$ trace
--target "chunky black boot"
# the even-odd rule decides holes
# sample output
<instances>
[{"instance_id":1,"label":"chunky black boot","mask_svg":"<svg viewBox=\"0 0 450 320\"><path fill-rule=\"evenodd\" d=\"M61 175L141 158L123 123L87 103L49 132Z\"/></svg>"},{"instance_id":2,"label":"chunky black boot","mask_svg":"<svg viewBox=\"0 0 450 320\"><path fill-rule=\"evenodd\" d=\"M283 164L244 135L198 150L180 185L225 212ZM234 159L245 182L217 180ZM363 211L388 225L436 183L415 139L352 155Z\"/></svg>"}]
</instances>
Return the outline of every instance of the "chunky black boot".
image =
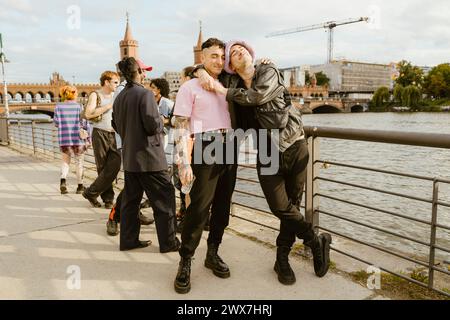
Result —
<instances>
[{"instance_id":1,"label":"chunky black boot","mask_svg":"<svg viewBox=\"0 0 450 320\"><path fill-rule=\"evenodd\" d=\"M61 179L60 182L60 190L61 194L68 194L68 192L66 184L66 179Z\"/></svg>"},{"instance_id":2,"label":"chunky black boot","mask_svg":"<svg viewBox=\"0 0 450 320\"><path fill-rule=\"evenodd\" d=\"M78 184L77 191L76 189L76 194L82 194L85 190L85 188L83 184Z\"/></svg>"},{"instance_id":3,"label":"chunky black boot","mask_svg":"<svg viewBox=\"0 0 450 320\"><path fill-rule=\"evenodd\" d=\"M278 274L278 278L279 282L285 285L293 285L296 281L295 273L293 271L289 263L289 254L292 248L283 246L277 248L277 259L274 268L275 272Z\"/></svg>"},{"instance_id":4,"label":"chunky black boot","mask_svg":"<svg viewBox=\"0 0 450 320\"><path fill-rule=\"evenodd\" d=\"M317 236L315 236L313 240L304 243L306 246L310 247L313 255L314 267L315 272L318 277L322 277L325 276L329 269L330 263L330 246L332 242L332 238L330 234L324 233Z\"/></svg>"},{"instance_id":5,"label":"chunky black boot","mask_svg":"<svg viewBox=\"0 0 450 320\"><path fill-rule=\"evenodd\" d=\"M218 254L218 251L219 245L215 244L208 244L208 248L206 257L205 262L205 267L212 270L214 274L218 277L223 278L229 278L230 276L230 271L228 265L222 260Z\"/></svg>"},{"instance_id":6,"label":"chunky black boot","mask_svg":"<svg viewBox=\"0 0 450 320\"><path fill-rule=\"evenodd\" d=\"M140 211L139 218L141 225L150 225L154 223L155 221L155 220L146 216L141 212Z\"/></svg>"},{"instance_id":7,"label":"chunky black boot","mask_svg":"<svg viewBox=\"0 0 450 320\"><path fill-rule=\"evenodd\" d=\"M119 233L118 223L116 221L112 220L109 219L107 223L107 234L110 236L117 236Z\"/></svg>"},{"instance_id":8,"label":"chunky black boot","mask_svg":"<svg viewBox=\"0 0 450 320\"><path fill-rule=\"evenodd\" d=\"M181 258L177 275L174 284L175 291L180 294L186 294L190 291L191 287L190 281L191 265L191 258Z\"/></svg>"}]
</instances>

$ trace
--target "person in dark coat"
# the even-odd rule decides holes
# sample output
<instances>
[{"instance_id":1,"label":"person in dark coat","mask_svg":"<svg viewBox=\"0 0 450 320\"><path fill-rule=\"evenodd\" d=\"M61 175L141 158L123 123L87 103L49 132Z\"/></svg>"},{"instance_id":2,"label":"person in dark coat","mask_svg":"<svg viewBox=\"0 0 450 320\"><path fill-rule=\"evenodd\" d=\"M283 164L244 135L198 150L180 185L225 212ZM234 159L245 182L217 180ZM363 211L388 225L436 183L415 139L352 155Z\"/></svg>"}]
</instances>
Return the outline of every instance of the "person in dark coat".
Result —
<instances>
[{"instance_id":1,"label":"person in dark coat","mask_svg":"<svg viewBox=\"0 0 450 320\"><path fill-rule=\"evenodd\" d=\"M181 242L176 238L175 199L175 191L170 179L167 162L163 145L163 123L158 111L158 107L152 92L144 88L142 82L145 78L145 73L134 58L130 57L119 62L119 68L127 83L125 88L116 99L113 106L113 127L120 136L122 140L123 167L125 172L125 184L121 209L121 219L120 250L123 251L146 247L151 243L147 241L139 241L139 235L140 231L139 206L145 191L153 209L158 239L161 253L178 251Z\"/></svg>"}]
</instances>

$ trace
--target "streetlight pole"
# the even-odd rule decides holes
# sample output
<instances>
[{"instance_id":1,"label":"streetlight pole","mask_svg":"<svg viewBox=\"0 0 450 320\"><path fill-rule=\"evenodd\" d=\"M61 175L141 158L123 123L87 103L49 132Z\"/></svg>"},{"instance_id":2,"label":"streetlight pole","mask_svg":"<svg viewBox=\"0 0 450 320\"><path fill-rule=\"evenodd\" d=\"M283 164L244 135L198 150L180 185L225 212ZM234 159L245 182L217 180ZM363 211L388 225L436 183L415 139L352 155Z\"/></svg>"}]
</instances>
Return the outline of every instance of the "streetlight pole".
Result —
<instances>
[{"instance_id":1,"label":"streetlight pole","mask_svg":"<svg viewBox=\"0 0 450 320\"><path fill-rule=\"evenodd\" d=\"M5 69L5 63L9 62L6 58L4 53L3 50L2 35L0 32L0 58L2 66L2 72L4 89L4 93L3 98L5 109L6 117L9 118L9 107L8 94L6 78Z\"/></svg>"}]
</instances>

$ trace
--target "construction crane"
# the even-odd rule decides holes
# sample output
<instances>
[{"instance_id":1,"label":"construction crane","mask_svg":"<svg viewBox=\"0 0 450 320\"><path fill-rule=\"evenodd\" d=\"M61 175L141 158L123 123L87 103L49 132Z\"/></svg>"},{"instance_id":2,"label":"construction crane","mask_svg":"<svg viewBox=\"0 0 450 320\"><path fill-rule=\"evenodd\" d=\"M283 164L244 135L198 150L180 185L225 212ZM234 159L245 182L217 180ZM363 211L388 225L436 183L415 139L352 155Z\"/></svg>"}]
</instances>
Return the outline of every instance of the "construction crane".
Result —
<instances>
[{"instance_id":1,"label":"construction crane","mask_svg":"<svg viewBox=\"0 0 450 320\"><path fill-rule=\"evenodd\" d=\"M334 38L334 28L340 26L345 25L362 22L368 22L370 18L366 17L360 17L362 18L344 20L339 22L333 21L327 22L322 24L318 24L304 27L299 27L297 28L284 30L272 33L267 35L266 38L273 37L295 33L303 32L320 29L328 29L329 34L328 43L328 53L327 62L329 63L333 60Z\"/></svg>"}]
</instances>

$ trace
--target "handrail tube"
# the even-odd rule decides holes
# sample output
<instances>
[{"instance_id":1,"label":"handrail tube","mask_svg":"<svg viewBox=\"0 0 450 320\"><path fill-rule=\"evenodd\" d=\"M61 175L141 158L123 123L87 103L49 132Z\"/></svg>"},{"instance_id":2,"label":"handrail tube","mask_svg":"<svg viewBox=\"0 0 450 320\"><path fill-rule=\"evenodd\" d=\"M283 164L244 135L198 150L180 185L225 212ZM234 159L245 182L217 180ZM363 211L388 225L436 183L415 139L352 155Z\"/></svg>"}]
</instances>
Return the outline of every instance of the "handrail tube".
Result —
<instances>
[{"instance_id":1,"label":"handrail tube","mask_svg":"<svg viewBox=\"0 0 450 320\"><path fill-rule=\"evenodd\" d=\"M450 149L450 134L444 134L422 133L412 132L379 130L348 129L325 127L319 127L305 126L304 128L306 135L316 137L340 139L360 141L374 142L394 144L416 146Z\"/></svg>"},{"instance_id":2,"label":"handrail tube","mask_svg":"<svg viewBox=\"0 0 450 320\"><path fill-rule=\"evenodd\" d=\"M371 244L367 242L353 238L344 234L334 231L324 227L319 227L321 230L332 233L338 236L355 242L372 248L388 254L390 254L397 257L428 268L429 267L428 263L424 262L423 261L414 259L392 251L390 251L379 246ZM439 272L444 273L448 275L450 275L450 271L433 266L433 269Z\"/></svg>"},{"instance_id":3,"label":"handrail tube","mask_svg":"<svg viewBox=\"0 0 450 320\"><path fill-rule=\"evenodd\" d=\"M362 204L353 202L347 200L339 199L335 197L323 194L318 193L315 195L322 197L340 202L346 203L352 205L360 207L379 212L395 216L409 220L417 222L431 226L431 222L412 217L410 217L400 214L392 212L387 210L381 209L376 208ZM443 226L445 227L443 228L450 230L450 227Z\"/></svg>"},{"instance_id":4,"label":"handrail tube","mask_svg":"<svg viewBox=\"0 0 450 320\"><path fill-rule=\"evenodd\" d=\"M245 208L257 211L273 217L274 217L273 213L265 210L260 209L253 207L248 206L244 204L236 202L233 201L232 204L235 204Z\"/></svg>"},{"instance_id":5,"label":"handrail tube","mask_svg":"<svg viewBox=\"0 0 450 320\"><path fill-rule=\"evenodd\" d=\"M390 171L361 166L352 165L329 161L317 160L316 163L320 163L333 165L337 166L350 168L362 170L366 171L370 171L380 173L395 175L405 177L412 178L429 181L434 181L435 179L434 178L416 175L409 174Z\"/></svg>"},{"instance_id":6,"label":"handrail tube","mask_svg":"<svg viewBox=\"0 0 450 320\"><path fill-rule=\"evenodd\" d=\"M263 224L240 216L233 214L231 216L248 222L264 227L265 227L272 230L276 231L280 231L279 229Z\"/></svg>"},{"instance_id":7,"label":"handrail tube","mask_svg":"<svg viewBox=\"0 0 450 320\"><path fill-rule=\"evenodd\" d=\"M249 182L252 183L260 184L260 182L255 180L243 178L241 177L237 177L238 180L243 181Z\"/></svg>"},{"instance_id":8,"label":"handrail tube","mask_svg":"<svg viewBox=\"0 0 450 320\"><path fill-rule=\"evenodd\" d=\"M428 266L429 266L427 262L422 261L407 257L389 250L373 244L371 244L365 241L353 238L349 236L329 229L324 227L319 227L321 230L332 233L338 236L355 242L366 246L380 251L385 253L390 254L403 259L407 260L411 262L428 268Z\"/></svg>"},{"instance_id":9,"label":"handrail tube","mask_svg":"<svg viewBox=\"0 0 450 320\"><path fill-rule=\"evenodd\" d=\"M403 198L407 198L407 199L419 201L427 203L432 203L432 200L422 198L393 192L381 190L382 189L373 188L360 185L356 184L349 183L331 179L321 177L317 177L318 180L320 180L334 183L339 184L345 185L367 190L386 194L396 196Z\"/></svg>"},{"instance_id":10,"label":"handrail tube","mask_svg":"<svg viewBox=\"0 0 450 320\"><path fill-rule=\"evenodd\" d=\"M444 248L438 245L433 245L434 248L445 252L450 253L450 249Z\"/></svg>"},{"instance_id":11,"label":"handrail tube","mask_svg":"<svg viewBox=\"0 0 450 320\"><path fill-rule=\"evenodd\" d=\"M351 219L340 216L321 210L317 210L317 212L343 220L352 223L371 229L379 231L385 233L404 239L423 245L427 247L430 247L430 243L427 243L420 240L418 240L402 235L396 233L385 229L372 226L369 225L364 223L355 221Z\"/></svg>"},{"instance_id":12,"label":"handrail tube","mask_svg":"<svg viewBox=\"0 0 450 320\"><path fill-rule=\"evenodd\" d=\"M264 199L267 199L263 196L258 195L251 193L249 193L244 191L238 190L233 191L235 192L246 195L251 196L262 199L266 200Z\"/></svg>"},{"instance_id":13,"label":"handrail tube","mask_svg":"<svg viewBox=\"0 0 450 320\"><path fill-rule=\"evenodd\" d=\"M439 206L443 206L448 207L450 208L450 204L448 203L443 202L441 201L437 201L437 203ZM435 180L439 182L441 181L439 180Z\"/></svg>"}]
</instances>

